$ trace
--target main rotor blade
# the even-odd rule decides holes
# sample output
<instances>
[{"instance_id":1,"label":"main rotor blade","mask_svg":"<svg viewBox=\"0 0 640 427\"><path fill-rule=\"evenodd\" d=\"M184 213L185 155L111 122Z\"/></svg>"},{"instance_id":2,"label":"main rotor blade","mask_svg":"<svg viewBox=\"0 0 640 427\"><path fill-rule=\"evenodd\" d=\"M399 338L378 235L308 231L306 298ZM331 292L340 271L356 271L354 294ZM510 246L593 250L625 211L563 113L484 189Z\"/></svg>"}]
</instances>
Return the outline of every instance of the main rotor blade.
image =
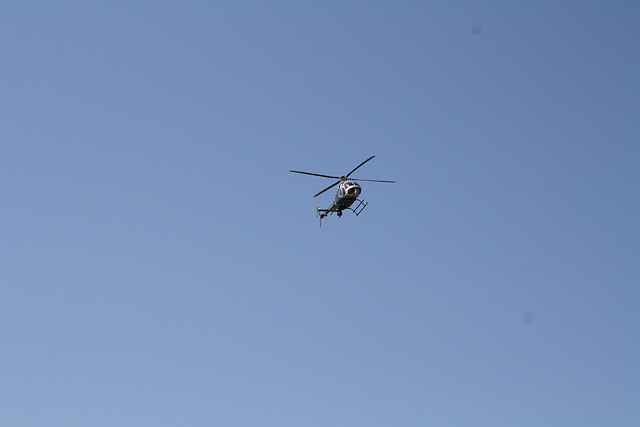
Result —
<instances>
[{"instance_id":1,"label":"main rotor blade","mask_svg":"<svg viewBox=\"0 0 640 427\"><path fill-rule=\"evenodd\" d=\"M314 173L300 171L290 170L290 172L302 174L317 176L322 177L335 179L339 179L341 177L336 176L332 176Z\"/></svg>"},{"instance_id":2,"label":"main rotor blade","mask_svg":"<svg viewBox=\"0 0 640 427\"><path fill-rule=\"evenodd\" d=\"M313 196L316 197L321 194L335 186L341 182L341 180L338 180L338 181L326 188L318 193Z\"/></svg>"},{"instance_id":3,"label":"main rotor blade","mask_svg":"<svg viewBox=\"0 0 640 427\"><path fill-rule=\"evenodd\" d=\"M355 181L364 181L373 182L392 183L396 183L395 181L385 180L375 180L365 179L353 178L349 178L350 180Z\"/></svg>"},{"instance_id":4,"label":"main rotor blade","mask_svg":"<svg viewBox=\"0 0 640 427\"><path fill-rule=\"evenodd\" d=\"M355 168L352 171L345 175L345 177L348 177L359 168L363 165L369 161L376 156L374 155L364 161Z\"/></svg>"}]
</instances>

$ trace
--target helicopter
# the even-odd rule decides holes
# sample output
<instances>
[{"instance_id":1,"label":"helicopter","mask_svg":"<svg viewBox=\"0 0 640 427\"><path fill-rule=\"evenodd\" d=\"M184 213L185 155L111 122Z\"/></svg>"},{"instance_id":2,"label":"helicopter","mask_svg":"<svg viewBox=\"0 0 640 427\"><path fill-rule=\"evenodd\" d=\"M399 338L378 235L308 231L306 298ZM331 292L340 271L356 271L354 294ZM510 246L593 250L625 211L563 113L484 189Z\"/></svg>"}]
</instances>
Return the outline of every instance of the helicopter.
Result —
<instances>
[{"instance_id":1,"label":"helicopter","mask_svg":"<svg viewBox=\"0 0 640 427\"><path fill-rule=\"evenodd\" d=\"M363 200L358 198L361 192L361 187L356 181L380 182L385 183L395 183L395 181L383 180L375 180L355 178L351 178L350 175L366 163L375 157L375 154L361 163L347 174L342 176L334 176L294 170L290 170L290 172L328 178L337 179L336 182L314 195L316 197L321 194L337 185L335 199L327 209L320 209L319 204L316 209L321 221L335 212L339 218L342 216L342 210L352 210L357 217L367 205L368 203Z\"/></svg>"}]
</instances>

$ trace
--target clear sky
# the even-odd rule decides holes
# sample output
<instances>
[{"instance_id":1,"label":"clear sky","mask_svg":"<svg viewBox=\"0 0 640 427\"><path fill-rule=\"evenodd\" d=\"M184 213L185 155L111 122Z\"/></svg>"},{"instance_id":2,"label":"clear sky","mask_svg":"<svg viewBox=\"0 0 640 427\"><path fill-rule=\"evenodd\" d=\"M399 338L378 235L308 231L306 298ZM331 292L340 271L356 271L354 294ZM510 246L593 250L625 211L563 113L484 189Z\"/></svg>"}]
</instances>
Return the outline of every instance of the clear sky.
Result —
<instances>
[{"instance_id":1,"label":"clear sky","mask_svg":"<svg viewBox=\"0 0 640 427\"><path fill-rule=\"evenodd\" d=\"M11 426L639 426L640 417L640 2L603 1L451 1L83 2L7 1L0 3L0 425ZM329 206L333 193L312 197L331 181L287 172L290 168L340 176L371 155L377 156L358 171L358 177L398 181L394 184L362 183L362 198L370 203L360 216L329 217L320 229L315 206Z\"/></svg>"}]
</instances>

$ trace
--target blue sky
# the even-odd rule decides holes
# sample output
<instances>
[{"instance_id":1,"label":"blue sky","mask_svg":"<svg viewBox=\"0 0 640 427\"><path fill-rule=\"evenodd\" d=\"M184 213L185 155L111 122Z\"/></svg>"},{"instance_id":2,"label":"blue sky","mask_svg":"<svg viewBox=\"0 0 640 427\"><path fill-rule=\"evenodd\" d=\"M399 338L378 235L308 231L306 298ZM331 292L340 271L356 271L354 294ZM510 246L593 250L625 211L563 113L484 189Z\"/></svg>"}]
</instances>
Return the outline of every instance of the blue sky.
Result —
<instances>
[{"instance_id":1,"label":"blue sky","mask_svg":"<svg viewBox=\"0 0 640 427\"><path fill-rule=\"evenodd\" d=\"M604 426L640 426L640 282L640 4L632 2L33 2L0 3L1 255L0 348L0 424L44 426ZM377 157L357 171L361 178L396 180L397 184L362 183L362 196L370 204L360 216L330 217L319 229L315 205L329 206L333 194L313 195L331 183L321 178L291 174L289 168L341 176L374 153Z\"/></svg>"}]
</instances>

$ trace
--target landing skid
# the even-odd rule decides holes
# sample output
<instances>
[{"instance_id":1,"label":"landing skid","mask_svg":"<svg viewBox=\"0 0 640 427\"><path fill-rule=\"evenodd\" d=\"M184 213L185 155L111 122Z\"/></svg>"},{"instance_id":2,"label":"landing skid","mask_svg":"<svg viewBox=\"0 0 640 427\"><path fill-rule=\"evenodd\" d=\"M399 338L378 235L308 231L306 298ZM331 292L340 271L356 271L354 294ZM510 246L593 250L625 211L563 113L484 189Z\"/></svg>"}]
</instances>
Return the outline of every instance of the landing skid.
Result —
<instances>
[{"instance_id":1,"label":"landing skid","mask_svg":"<svg viewBox=\"0 0 640 427\"><path fill-rule=\"evenodd\" d=\"M357 199L353 206L346 209L348 209L353 211L356 216L360 216L359 215L362 211L368 204L368 203L363 200ZM353 207L356 203L357 203L357 206Z\"/></svg>"},{"instance_id":2,"label":"landing skid","mask_svg":"<svg viewBox=\"0 0 640 427\"><path fill-rule=\"evenodd\" d=\"M320 209L319 205L316 209L318 215L320 219L320 227L323 219L335 212L340 219L342 215L343 210L351 210L356 216L360 216L359 215L368 204L368 203L363 200L357 199L352 206L347 208L341 209L336 209L333 204L329 209Z\"/></svg>"}]
</instances>

